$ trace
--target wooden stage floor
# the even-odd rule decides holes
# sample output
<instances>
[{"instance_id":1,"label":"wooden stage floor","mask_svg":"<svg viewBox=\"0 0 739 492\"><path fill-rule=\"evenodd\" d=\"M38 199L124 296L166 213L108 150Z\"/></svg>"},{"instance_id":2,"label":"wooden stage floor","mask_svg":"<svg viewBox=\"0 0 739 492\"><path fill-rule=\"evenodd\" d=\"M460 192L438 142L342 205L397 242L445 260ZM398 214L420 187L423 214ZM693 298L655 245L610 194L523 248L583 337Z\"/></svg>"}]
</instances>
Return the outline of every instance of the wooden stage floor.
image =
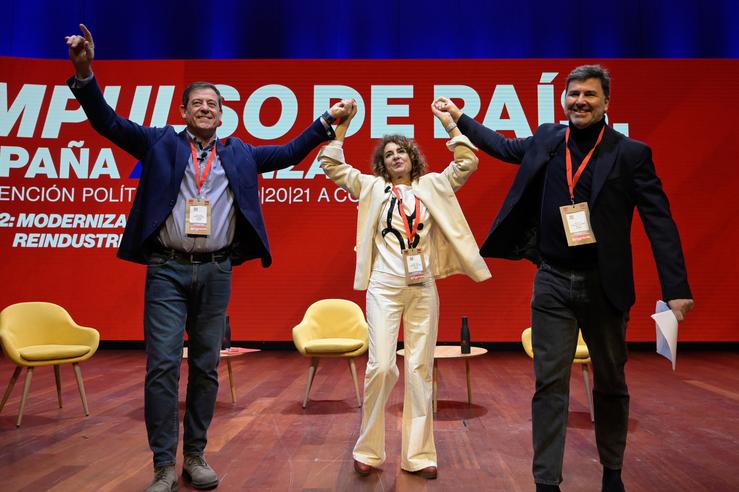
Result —
<instances>
[{"instance_id":1,"label":"wooden stage floor","mask_svg":"<svg viewBox=\"0 0 739 492\"><path fill-rule=\"evenodd\" d=\"M309 363L295 351L265 351L232 360L239 401L231 404L225 363L221 368L221 385L206 456L222 478L219 491L263 490L290 491L422 491L532 491L531 467L530 401L533 385L531 361L522 352L496 351L471 361L474 405L467 407L464 365L460 360L440 360L439 406L435 421L435 436L439 459L439 479L430 481L399 471L402 378L393 392L387 410L387 460L380 473L361 479L352 472L351 450L358 433L361 417L356 405L347 364L341 360L321 360L307 409L300 408ZM91 415L84 417L71 366L62 366L64 409L57 408L52 368L36 369L21 428L15 427L24 371L0 417L0 491L142 491L153 476L143 417L144 351L135 350L102 350L82 365ZM739 353L716 351L680 353L675 374L666 360L650 352L632 352L627 368L631 397L630 430L623 475L628 492L679 491L739 491L739 362ZM601 474L580 371L574 366L562 491L598 491ZM4 357L0 362L0 384L4 390L14 368ZM187 369L184 362L180 390L182 403ZM366 360L361 358L357 366L362 378ZM189 484L181 483L180 490L192 490Z\"/></svg>"}]
</instances>

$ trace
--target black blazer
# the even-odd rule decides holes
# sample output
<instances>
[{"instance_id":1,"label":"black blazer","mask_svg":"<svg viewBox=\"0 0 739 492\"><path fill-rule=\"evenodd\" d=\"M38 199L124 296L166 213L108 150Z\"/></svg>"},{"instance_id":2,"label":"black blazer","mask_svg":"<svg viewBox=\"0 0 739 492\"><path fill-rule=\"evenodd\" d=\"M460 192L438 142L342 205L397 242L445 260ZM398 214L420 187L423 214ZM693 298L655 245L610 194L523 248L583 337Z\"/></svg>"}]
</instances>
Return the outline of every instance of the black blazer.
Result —
<instances>
[{"instance_id":1,"label":"black blazer","mask_svg":"<svg viewBox=\"0 0 739 492\"><path fill-rule=\"evenodd\" d=\"M668 201L654 167L650 148L643 143L629 138L607 126L595 163L590 204L591 225L597 241L598 265L606 295L614 306L621 311L628 311L635 301L630 235L634 209L638 210L651 244L662 288L663 300L692 298L688 283L683 253L677 228L671 216ZM545 124L539 127L533 137L508 139L463 114L458 123L460 130L479 148L496 158L520 166L503 204L480 250L481 256L514 259L526 258L537 264L541 262L538 246L538 231L544 171L548 162L556 155L558 147L564 145L565 125Z\"/></svg>"}]
</instances>

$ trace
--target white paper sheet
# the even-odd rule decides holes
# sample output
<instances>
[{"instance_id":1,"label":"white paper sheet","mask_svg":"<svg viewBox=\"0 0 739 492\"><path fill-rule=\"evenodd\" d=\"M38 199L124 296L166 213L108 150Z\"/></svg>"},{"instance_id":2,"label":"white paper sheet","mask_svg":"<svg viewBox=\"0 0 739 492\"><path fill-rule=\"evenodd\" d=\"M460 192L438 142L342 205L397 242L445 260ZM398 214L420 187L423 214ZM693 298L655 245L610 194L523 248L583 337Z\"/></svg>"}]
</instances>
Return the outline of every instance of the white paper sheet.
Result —
<instances>
[{"instance_id":1,"label":"white paper sheet","mask_svg":"<svg viewBox=\"0 0 739 492\"><path fill-rule=\"evenodd\" d=\"M678 321L674 314L667 304L663 300L658 300L656 304L655 313L651 317L655 320L656 328L656 352L671 361L673 370L676 368Z\"/></svg>"}]
</instances>

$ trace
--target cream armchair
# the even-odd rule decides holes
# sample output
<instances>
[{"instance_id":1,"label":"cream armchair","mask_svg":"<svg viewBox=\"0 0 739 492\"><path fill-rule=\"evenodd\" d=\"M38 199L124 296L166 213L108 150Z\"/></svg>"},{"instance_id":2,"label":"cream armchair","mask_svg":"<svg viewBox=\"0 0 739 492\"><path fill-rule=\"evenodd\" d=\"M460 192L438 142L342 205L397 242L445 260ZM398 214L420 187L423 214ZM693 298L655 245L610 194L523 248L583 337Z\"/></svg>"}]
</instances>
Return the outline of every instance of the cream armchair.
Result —
<instances>
[{"instance_id":1,"label":"cream armchair","mask_svg":"<svg viewBox=\"0 0 739 492\"><path fill-rule=\"evenodd\" d=\"M353 302L341 299L325 299L313 303L307 310L301 322L293 328L292 333L295 346L302 355L311 359L311 364L308 371L308 379L302 405L303 409L307 406L308 398L320 358L347 358L353 380L358 407L361 403L354 359L368 351L368 329L363 312L359 306Z\"/></svg>"},{"instance_id":2,"label":"cream armchair","mask_svg":"<svg viewBox=\"0 0 739 492\"><path fill-rule=\"evenodd\" d=\"M582 332L578 330L578 340L575 355L572 363L581 365L585 388L587 396L591 421L594 421L594 413L593 398L590 381L589 371L591 360L589 354L588 348L582 336ZM523 330L521 338L523 347L527 355L533 359L534 355L531 336L531 327Z\"/></svg>"},{"instance_id":3,"label":"cream armchair","mask_svg":"<svg viewBox=\"0 0 739 492\"><path fill-rule=\"evenodd\" d=\"M9 397L23 367L27 367L23 393L20 404L16 427L20 426L35 367L52 365L54 369L59 407L62 407L60 364L72 363L85 414L90 416L79 362L89 359L96 352L99 342L99 334L97 330L77 325L64 308L54 304L43 302L23 302L6 307L0 314L0 342L6 356L17 366L11 378L0 404L1 412Z\"/></svg>"}]
</instances>

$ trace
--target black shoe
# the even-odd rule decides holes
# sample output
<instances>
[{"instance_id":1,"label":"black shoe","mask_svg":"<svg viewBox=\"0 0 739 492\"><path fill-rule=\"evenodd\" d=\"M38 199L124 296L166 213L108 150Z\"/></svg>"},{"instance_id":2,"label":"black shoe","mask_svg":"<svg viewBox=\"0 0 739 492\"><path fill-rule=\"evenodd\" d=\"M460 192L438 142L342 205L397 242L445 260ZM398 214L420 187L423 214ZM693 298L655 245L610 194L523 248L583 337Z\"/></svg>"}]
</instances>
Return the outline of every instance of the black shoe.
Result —
<instances>
[{"instance_id":1,"label":"black shoe","mask_svg":"<svg viewBox=\"0 0 739 492\"><path fill-rule=\"evenodd\" d=\"M621 469L616 470L603 467L602 492L625 492L624 485L621 478Z\"/></svg>"},{"instance_id":2,"label":"black shoe","mask_svg":"<svg viewBox=\"0 0 739 492\"><path fill-rule=\"evenodd\" d=\"M536 492L561 492L560 489L558 485L544 484L536 483Z\"/></svg>"}]
</instances>

